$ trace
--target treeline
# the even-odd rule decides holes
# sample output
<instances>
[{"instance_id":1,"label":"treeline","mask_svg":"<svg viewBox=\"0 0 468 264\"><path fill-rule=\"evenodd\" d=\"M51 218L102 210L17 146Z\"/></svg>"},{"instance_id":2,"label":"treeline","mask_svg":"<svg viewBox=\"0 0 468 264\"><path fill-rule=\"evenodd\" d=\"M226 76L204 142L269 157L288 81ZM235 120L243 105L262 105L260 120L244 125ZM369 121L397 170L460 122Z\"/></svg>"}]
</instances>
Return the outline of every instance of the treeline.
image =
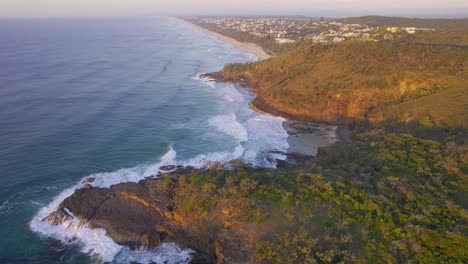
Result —
<instances>
[{"instance_id":1,"label":"treeline","mask_svg":"<svg viewBox=\"0 0 468 264\"><path fill-rule=\"evenodd\" d=\"M464 31L468 31L468 18L460 19L436 19L414 18L393 17L377 16L365 16L361 17L350 17L339 20L344 23L357 24L362 24L369 25L374 27L389 26L407 27L430 28L448 30Z\"/></svg>"},{"instance_id":2,"label":"treeline","mask_svg":"<svg viewBox=\"0 0 468 264\"><path fill-rule=\"evenodd\" d=\"M463 142L467 130L441 130L434 128L416 127L404 132L406 124L395 127L357 129L352 143L341 143L322 150L317 160L296 169L270 170L249 168L238 161L232 162L233 170L227 170L220 164L213 164L208 171L196 171L189 175L176 175L166 180L174 193L176 204L175 210L196 215L205 215L225 202L238 205L226 215L231 230L249 230L249 237L257 237L252 241L245 237L245 245L253 243L252 254L256 262L266 263L463 263L468 257L466 247L468 240L466 226L468 218L464 196L467 190L468 148Z\"/></svg>"}]
</instances>

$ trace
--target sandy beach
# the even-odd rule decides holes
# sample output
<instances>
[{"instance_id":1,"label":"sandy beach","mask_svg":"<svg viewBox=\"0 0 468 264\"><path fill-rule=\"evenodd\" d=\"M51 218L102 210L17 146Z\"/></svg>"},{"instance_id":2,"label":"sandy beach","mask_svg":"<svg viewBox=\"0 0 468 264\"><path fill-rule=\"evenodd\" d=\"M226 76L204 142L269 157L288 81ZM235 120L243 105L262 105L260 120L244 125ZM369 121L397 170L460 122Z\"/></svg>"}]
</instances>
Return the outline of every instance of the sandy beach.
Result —
<instances>
[{"instance_id":1,"label":"sandy beach","mask_svg":"<svg viewBox=\"0 0 468 264\"><path fill-rule=\"evenodd\" d=\"M254 54L258 57L259 60L262 60L267 59L271 57L270 55L266 53L262 47L256 44L252 43L240 42L232 38L225 36L213 31L204 28L184 20L186 22L196 29L216 37L222 41L228 43L232 45L237 49L246 52Z\"/></svg>"}]
</instances>

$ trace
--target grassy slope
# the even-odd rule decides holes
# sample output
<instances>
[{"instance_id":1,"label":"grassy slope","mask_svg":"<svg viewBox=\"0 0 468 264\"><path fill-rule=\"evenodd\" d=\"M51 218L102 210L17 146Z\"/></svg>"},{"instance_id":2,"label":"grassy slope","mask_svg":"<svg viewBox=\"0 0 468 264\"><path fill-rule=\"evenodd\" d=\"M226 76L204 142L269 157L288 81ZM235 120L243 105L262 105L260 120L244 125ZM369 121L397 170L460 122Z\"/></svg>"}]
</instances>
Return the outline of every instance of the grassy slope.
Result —
<instances>
[{"instance_id":1,"label":"grassy slope","mask_svg":"<svg viewBox=\"0 0 468 264\"><path fill-rule=\"evenodd\" d=\"M234 65L226 67L222 72L224 77L245 76L251 80L251 86L258 95L254 105L259 108L298 118L336 123L352 120L364 120L369 116L373 117L373 121L382 121L382 115L375 114L378 109L387 109L391 105L399 105L401 112L408 111L405 116L386 115L405 121L419 120L425 114L441 124L452 124L463 125L463 115L457 111L447 114L438 110L445 106L450 107L456 105L463 109L463 104L457 97L440 96L439 109L433 108L431 104L422 104L419 108L411 107L413 103L423 102L422 97L432 94L436 97L437 93L460 93L466 97L465 89L468 85L468 51L461 49L431 47L419 45L394 44L386 42L373 43L365 42L353 42L334 45L305 47L268 60L242 66Z\"/></svg>"}]
</instances>

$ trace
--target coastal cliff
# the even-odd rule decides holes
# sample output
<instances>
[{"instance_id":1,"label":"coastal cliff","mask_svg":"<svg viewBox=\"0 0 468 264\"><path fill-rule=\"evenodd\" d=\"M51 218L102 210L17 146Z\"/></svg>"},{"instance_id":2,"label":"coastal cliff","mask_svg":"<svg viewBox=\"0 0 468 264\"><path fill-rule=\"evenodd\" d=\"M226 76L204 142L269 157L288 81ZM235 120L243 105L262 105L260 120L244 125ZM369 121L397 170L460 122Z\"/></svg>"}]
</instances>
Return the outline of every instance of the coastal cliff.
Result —
<instances>
[{"instance_id":1,"label":"coastal cliff","mask_svg":"<svg viewBox=\"0 0 468 264\"><path fill-rule=\"evenodd\" d=\"M141 247L152 248L164 242L174 242L194 250L193 263L369 263L377 262L460 263L467 258L466 247L468 240L464 230L468 217L463 195L468 190L467 181L466 111L467 51L456 49L434 49L429 47L397 46L387 43L351 43L340 45L307 47L266 61L242 65L228 65L220 72L205 75L218 81L238 83L252 87L257 97L251 105L259 110L293 119L341 124L356 123L351 140L321 149L316 159L304 161L301 165L276 169L254 168L235 160L227 164L213 164L203 169L181 168L162 174L160 178L147 179L137 183L124 183L105 188L94 188L91 183L63 201L57 210L44 219L57 225L72 218L92 228L104 228L115 242L134 248Z\"/></svg>"},{"instance_id":2,"label":"coastal cliff","mask_svg":"<svg viewBox=\"0 0 468 264\"><path fill-rule=\"evenodd\" d=\"M232 196L226 194L222 196L217 193L216 185L206 183L200 186L199 182L206 181L206 177L226 181L221 176L221 164L217 164L209 170L195 170L191 168L180 168L173 172L164 174L159 178L154 178L141 181L137 183L123 183L114 185L109 188L95 188L90 185L77 191L71 196L64 200L56 211L48 216L44 220L56 225L60 225L72 219L78 220L80 224L92 228L102 228L107 231L107 235L117 243L134 249L139 248L153 248L165 242L175 242L196 251L192 259L192 263L255 263L254 255L255 241L267 233L268 229L255 224L262 216L258 212L250 211L254 206L249 198ZM264 204L263 209L270 208ZM87 180L92 182L92 178Z\"/></svg>"},{"instance_id":3,"label":"coastal cliff","mask_svg":"<svg viewBox=\"0 0 468 264\"><path fill-rule=\"evenodd\" d=\"M239 64L228 65L222 71L206 75L220 82L232 82L246 84L255 91L256 97L252 104L256 109L293 119L340 124L344 124L366 120L374 123L391 120L402 122L418 121L422 119L430 119L432 123L453 126L466 126L466 117L463 104L468 98L464 88L468 86L468 51L463 49L454 49L380 42L352 42L329 45L304 47L268 60L243 65Z\"/></svg>"},{"instance_id":4,"label":"coastal cliff","mask_svg":"<svg viewBox=\"0 0 468 264\"><path fill-rule=\"evenodd\" d=\"M317 159L299 168L273 169L251 168L239 162L232 162L230 171L219 163L202 170L185 169L163 174L160 178L144 180L138 183L124 183L105 188L91 187L80 189L63 201L57 210L45 219L56 225L73 218L92 228L104 228L114 241L125 246L152 248L163 242L173 242L196 251L191 263L351 263L374 262L384 259L390 262L456 263L466 259L466 245L468 241L463 229L468 219L463 197L467 189L466 173L468 148L458 141L465 136L429 129L431 136L437 135L440 139L430 139L405 133L374 129L360 133L355 141L323 149Z\"/></svg>"}]
</instances>

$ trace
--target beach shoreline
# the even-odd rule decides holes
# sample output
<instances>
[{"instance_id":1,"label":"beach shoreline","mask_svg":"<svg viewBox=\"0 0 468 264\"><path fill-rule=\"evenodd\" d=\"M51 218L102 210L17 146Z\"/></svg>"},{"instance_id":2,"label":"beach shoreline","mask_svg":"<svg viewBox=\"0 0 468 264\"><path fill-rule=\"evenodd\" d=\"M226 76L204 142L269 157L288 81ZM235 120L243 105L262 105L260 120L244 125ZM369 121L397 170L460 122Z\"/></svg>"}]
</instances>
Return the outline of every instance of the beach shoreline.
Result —
<instances>
[{"instance_id":1,"label":"beach shoreline","mask_svg":"<svg viewBox=\"0 0 468 264\"><path fill-rule=\"evenodd\" d=\"M239 41L227 36L218 33L194 24L188 21L184 20L182 20L197 30L198 30L215 37L224 42L230 44L236 48L237 49L244 52L251 53L257 56L258 60L263 60L267 59L271 57L260 45L252 43L242 42Z\"/></svg>"}]
</instances>

